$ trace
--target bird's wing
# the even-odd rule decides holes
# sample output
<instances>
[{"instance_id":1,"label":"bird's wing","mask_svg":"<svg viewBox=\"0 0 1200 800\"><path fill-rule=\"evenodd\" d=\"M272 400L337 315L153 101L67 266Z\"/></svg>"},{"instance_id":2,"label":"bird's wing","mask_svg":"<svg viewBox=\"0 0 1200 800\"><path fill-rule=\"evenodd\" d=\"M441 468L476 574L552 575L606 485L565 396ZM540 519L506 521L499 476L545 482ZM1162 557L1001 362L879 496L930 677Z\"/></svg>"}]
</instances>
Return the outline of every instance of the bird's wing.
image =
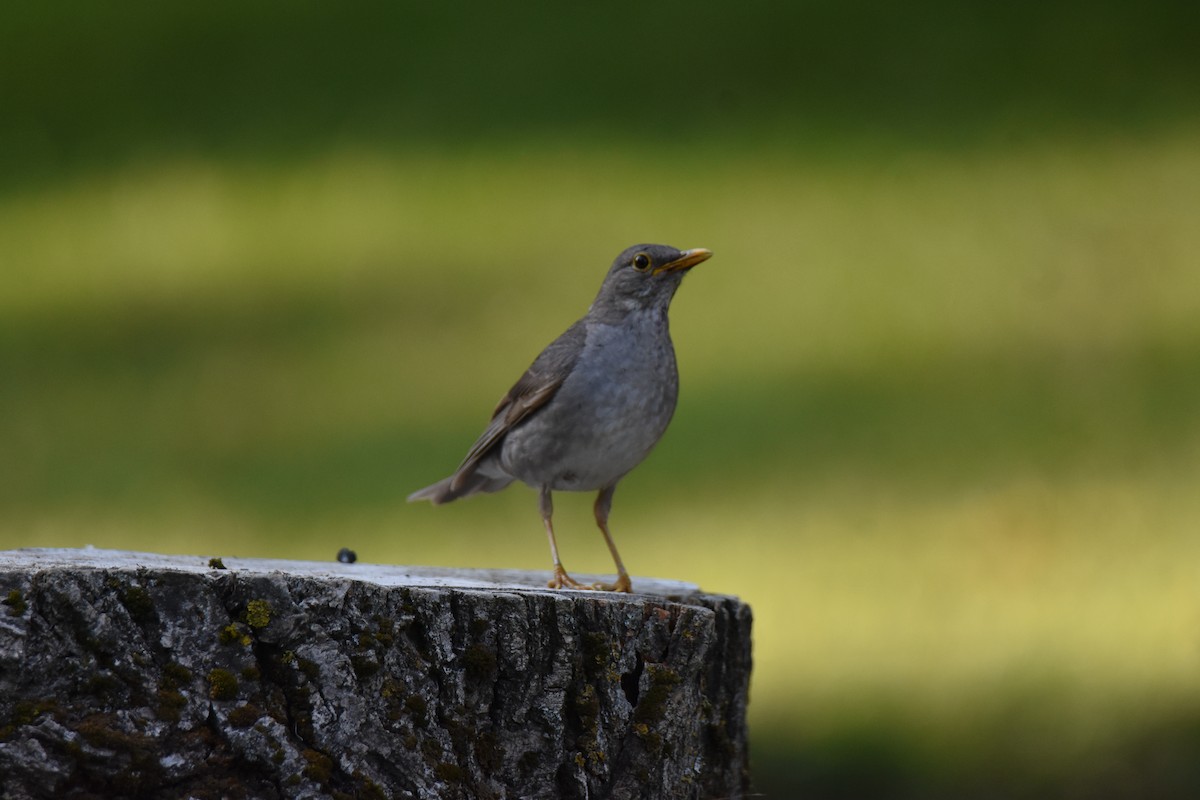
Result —
<instances>
[{"instance_id":1,"label":"bird's wing","mask_svg":"<svg viewBox=\"0 0 1200 800\"><path fill-rule=\"evenodd\" d=\"M452 477L451 490L460 488L483 458L491 452L511 429L547 403L554 395L572 371L583 348L585 336L585 329L582 320L571 327L543 350L528 369L499 402L488 426L471 448Z\"/></svg>"}]
</instances>

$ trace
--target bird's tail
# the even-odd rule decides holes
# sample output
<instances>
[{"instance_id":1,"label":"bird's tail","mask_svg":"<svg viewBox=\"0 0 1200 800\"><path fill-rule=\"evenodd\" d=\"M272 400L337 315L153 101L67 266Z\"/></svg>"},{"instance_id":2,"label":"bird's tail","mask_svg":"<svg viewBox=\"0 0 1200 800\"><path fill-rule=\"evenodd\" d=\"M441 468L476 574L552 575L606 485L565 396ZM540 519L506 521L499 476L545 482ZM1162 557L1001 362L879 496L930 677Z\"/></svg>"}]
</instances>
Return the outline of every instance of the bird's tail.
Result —
<instances>
[{"instance_id":1,"label":"bird's tail","mask_svg":"<svg viewBox=\"0 0 1200 800\"><path fill-rule=\"evenodd\" d=\"M472 473L456 487L451 486L458 475L453 475L410 494L407 499L409 503L428 499L435 506L478 493L488 493L503 490L515 480L510 476L490 477L479 472Z\"/></svg>"}]
</instances>

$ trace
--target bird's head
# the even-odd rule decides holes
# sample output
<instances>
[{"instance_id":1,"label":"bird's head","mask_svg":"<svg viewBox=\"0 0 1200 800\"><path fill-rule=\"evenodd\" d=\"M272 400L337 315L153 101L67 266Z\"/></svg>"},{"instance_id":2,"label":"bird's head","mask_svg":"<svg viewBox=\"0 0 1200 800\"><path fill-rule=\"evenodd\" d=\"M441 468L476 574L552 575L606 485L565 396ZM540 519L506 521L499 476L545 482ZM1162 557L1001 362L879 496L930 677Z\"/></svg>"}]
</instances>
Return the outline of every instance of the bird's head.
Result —
<instances>
[{"instance_id":1,"label":"bird's head","mask_svg":"<svg viewBox=\"0 0 1200 800\"><path fill-rule=\"evenodd\" d=\"M593 304L593 311L629 312L638 309L667 308L683 277L691 268L711 257L713 252L702 248L680 250L666 245L643 244L629 247L615 259Z\"/></svg>"}]
</instances>

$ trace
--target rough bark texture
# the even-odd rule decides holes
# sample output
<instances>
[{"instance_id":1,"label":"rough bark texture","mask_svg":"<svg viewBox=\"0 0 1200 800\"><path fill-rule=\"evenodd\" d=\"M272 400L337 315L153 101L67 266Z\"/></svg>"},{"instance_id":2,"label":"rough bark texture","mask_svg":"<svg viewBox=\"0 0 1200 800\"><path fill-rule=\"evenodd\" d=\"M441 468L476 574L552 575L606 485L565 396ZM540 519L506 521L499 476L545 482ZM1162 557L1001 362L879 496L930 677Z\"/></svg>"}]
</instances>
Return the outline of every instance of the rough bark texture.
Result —
<instances>
[{"instance_id":1,"label":"rough bark texture","mask_svg":"<svg viewBox=\"0 0 1200 800\"><path fill-rule=\"evenodd\" d=\"M236 559L162 556L90 550L0 551L0 797L65 797L709 798L740 797L748 785L745 715L750 664L750 610L734 598L702 594L690 585L634 578L637 596L538 589L545 575Z\"/></svg>"}]
</instances>

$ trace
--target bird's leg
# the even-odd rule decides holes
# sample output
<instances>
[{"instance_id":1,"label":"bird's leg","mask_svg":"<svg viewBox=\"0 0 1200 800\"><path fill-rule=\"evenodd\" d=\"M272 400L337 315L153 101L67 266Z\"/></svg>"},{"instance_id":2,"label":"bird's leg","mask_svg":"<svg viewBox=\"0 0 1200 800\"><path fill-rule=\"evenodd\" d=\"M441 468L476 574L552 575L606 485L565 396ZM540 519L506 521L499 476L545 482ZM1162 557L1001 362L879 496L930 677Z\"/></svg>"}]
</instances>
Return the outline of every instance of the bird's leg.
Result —
<instances>
[{"instance_id":1,"label":"bird's leg","mask_svg":"<svg viewBox=\"0 0 1200 800\"><path fill-rule=\"evenodd\" d=\"M608 529L607 521L616 485L602 489L599 493L594 505L595 520L603 535L618 572L616 581L612 584L596 583L591 588L607 591L624 592L628 593L632 591L631 581Z\"/></svg>"},{"instance_id":2,"label":"bird's leg","mask_svg":"<svg viewBox=\"0 0 1200 800\"><path fill-rule=\"evenodd\" d=\"M551 521L553 510L553 505L549 486L542 486L539 498L539 509L549 541L554 567L554 576L547 584L549 588L559 589L563 588L582 589L589 587L572 579L566 572L559 557L556 540Z\"/></svg>"}]
</instances>

